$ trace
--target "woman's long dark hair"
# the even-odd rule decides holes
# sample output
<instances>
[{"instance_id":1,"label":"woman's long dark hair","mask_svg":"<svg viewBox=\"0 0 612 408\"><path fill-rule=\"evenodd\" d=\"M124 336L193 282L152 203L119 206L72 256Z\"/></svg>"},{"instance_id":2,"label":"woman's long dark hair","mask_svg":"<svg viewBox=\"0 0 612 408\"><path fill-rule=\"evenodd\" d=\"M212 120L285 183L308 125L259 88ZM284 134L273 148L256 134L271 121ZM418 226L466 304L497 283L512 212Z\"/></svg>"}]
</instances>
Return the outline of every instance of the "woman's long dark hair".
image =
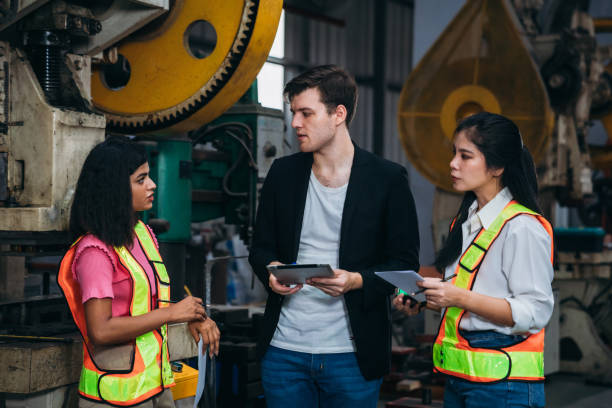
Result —
<instances>
[{"instance_id":1,"label":"woman's long dark hair","mask_svg":"<svg viewBox=\"0 0 612 408\"><path fill-rule=\"evenodd\" d=\"M105 243L112 246L121 246L131 244L133 237L133 228L136 221L135 214L133 210L130 177L140 166L147 162L145 148L122 137L111 137L93 148L84 162L77 184L70 215L69 231L73 240L89 232Z\"/></svg>"},{"instance_id":2,"label":"woman's long dark hair","mask_svg":"<svg viewBox=\"0 0 612 408\"><path fill-rule=\"evenodd\" d=\"M502 187L508 187L515 200L531 210L541 213L537 198L538 187L535 166L531 155L523 143L518 127L510 120L500 115L487 112L481 112L468 117L462 120L454 132L455 136L463 130L466 136L484 155L487 168L492 169L504 169L501 179ZM467 219L469 208L476 198L475 194L470 191L465 194L456 217L456 221L436 259L435 264L438 270L442 271L460 256L462 247L462 230L461 226Z\"/></svg>"}]
</instances>

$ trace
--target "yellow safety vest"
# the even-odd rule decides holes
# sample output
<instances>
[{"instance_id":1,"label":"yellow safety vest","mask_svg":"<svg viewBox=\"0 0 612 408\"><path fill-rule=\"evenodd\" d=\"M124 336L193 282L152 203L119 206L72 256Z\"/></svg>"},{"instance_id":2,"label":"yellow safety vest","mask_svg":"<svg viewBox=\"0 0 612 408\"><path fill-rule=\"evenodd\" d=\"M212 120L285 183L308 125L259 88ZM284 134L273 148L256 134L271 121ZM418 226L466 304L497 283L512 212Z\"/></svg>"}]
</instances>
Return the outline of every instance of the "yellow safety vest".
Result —
<instances>
[{"instance_id":1,"label":"yellow safety vest","mask_svg":"<svg viewBox=\"0 0 612 408\"><path fill-rule=\"evenodd\" d=\"M79 393L82 397L96 401L124 407L139 404L161 393L165 388L175 385L170 366L167 342L167 325L139 336L135 339L130 369L105 369L96 364L92 346L89 340L79 283L73 280L71 268L74 258L76 247L79 238L71 247L62 260L58 276L58 283L63 291L75 322L84 340L83 355L83 364L79 385ZM129 316L137 316L147 313L158 307L167 307L170 299L170 286L168 274L153 239L144 223L139 221L135 227L136 236L155 272L158 299L162 302L154 306L149 277L125 246L114 248L119 260L118 266L129 273L132 283L132 298L130 304Z\"/></svg>"},{"instance_id":2,"label":"yellow safety vest","mask_svg":"<svg viewBox=\"0 0 612 408\"><path fill-rule=\"evenodd\" d=\"M544 381L543 355L544 343L544 329L535 334L527 336L523 341L507 347L497 348L473 348L466 339L461 336L459 324L466 311L456 307L448 307L442 318L438 334L433 346L434 371L464 379L472 382L489 383L507 380L522 381ZM536 218L551 236L551 243L553 234L551 225L545 218L512 200L497 217L488 229L481 230L460 258L452 284L468 290L472 289L481 264L488 250L499 234L506 223L518 215L527 214ZM551 247L551 262L553 253Z\"/></svg>"}]
</instances>

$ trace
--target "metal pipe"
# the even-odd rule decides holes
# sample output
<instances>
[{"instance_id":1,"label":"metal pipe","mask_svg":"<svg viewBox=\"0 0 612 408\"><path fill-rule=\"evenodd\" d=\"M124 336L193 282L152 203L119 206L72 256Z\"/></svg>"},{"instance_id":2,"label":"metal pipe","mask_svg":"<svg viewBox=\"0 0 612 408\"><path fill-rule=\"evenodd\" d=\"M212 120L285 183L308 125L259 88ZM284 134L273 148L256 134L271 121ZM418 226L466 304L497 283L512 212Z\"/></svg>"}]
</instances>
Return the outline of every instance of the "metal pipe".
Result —
<instances>
[{"instance_id":1,"label":"metal pipe","mask_svg":"<svg viewBox=\"0 0 612 408\"><path fill-rule=\"evenodd\" d=\"M203 395L209 397L200 399L200 406L205 406L208 408L216 408L216 395L215 391L216 387L215 368L215 357L213 354L209 354L210 362L207 366L206 382L205 386L206 390ZM212 268L216 262L228 260L245 258L248 256L222 256L224 257L219 257L208 259L205 264L205 286L204 291L205 297L204 301L206 314L210 315L211 297L211 288Z\"/></svg>"},{"instance_id":2,"label":"metal pipe","mask_svg":"<svg viewBox=\"0 0 612 408\"><path fill-rule=\"evenodd\" d=\"M373 140L373 152L381 157L384 153L385 114L386 110L385 104L386 88L386 30L387 24L386 20L388 0L380 0L375 2L374 9L374 92L373 103L374 107L373 118L373 132L372 136Z\"/></svg>"}]
</instances>

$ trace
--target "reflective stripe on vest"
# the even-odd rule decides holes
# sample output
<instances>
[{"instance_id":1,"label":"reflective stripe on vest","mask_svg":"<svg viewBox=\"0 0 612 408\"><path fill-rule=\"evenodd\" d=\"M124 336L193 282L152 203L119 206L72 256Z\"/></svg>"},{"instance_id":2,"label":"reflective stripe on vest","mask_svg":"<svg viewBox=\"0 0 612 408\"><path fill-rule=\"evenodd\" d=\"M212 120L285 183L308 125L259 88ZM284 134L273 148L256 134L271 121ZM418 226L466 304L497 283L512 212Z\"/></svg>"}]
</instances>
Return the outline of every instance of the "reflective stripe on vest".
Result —
<instances>
[{"instance_id":1,"label":"reflective stripe on vest","mask_svg":"<svg viewBox=\"0 0 612 408\"><path fill-rule=\"evenodd\" d=\"M455 307L450 307L445 310L433 348L434 371L476 382L495 382L505 380L540 381L544 379L543 357L544 337L544 329L537 333L527 336L523 341L511 346L497 349L473 348L466 339L460 335L459 324L466 310ZM552 244L552 227L545 218L512 200L496 218L487 230L482 229L477 235L460 258L452 283L461 288L472 290L480 266L488 250L507 222L518 215L525 214L535 217L544 227L551 237ZM553 252L551 247L551 257Z\"/></svg>"},{"instance_id":2,"label":"reflective stripe on vest","mask_svg":"<svg viewBox=\"0 0 612 408\"><path fill-rule=\"evenodd\" d=\"M88 337L79 283L73 280L71 269L78 239L63 258L58 275L58 282L66 297L73 317L84 339L83 356L83 365L79 385L79 394L86 398L119 406L129 406L138 404L162 392L167 387L175 385L170 367L167 343L167 326L163 325L160 329L149 332L135 338L131 368L124 370L110 370L97 366L91 351L91 344ZM132 296L129 312L130 316L138 316L149 312L158 306L153 304L149 278L144 270L125 247L113 247L120 261L118 266L129 273L132 283ZM135 227L136 236L155 272L158 300L170 300L169 278L153 239L147 227L140 220ZM168 302L159 302L160 307L168 307Z\"/></svg>"},{"instance_id":3,"label":"reflective stripe on vest","mask_svg":"<svg viewBox=\"0 0 612 408\"><path fill-rule=\"evenodd\" d=\"M170 280L161 256L148 229L143 222L139 221L135 228L137 237L143 249L155 272L157 287L158 299L163 300L170 300ZM169 359L169 354L167 340L167 323L160 327L160 332L162 336L163 345L162 350L162 371L164 384L171 384L174 382ZM158 302L158 308L168 307L171 304L168 302Z\"/></svg>"}]
</instances>

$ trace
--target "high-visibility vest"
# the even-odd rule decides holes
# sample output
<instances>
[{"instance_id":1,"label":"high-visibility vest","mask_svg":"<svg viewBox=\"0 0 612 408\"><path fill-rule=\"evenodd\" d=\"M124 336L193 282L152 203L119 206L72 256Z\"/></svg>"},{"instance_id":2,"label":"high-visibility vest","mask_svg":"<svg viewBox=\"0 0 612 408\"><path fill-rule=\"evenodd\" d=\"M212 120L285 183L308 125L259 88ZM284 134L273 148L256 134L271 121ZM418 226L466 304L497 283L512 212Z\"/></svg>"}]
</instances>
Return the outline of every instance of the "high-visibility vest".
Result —
<instances>
[{"instance_id":1,"label":"high-visibility vest","mask_svg":"<svg viewBox=\"0 0 612 408\"><path fill-rule=\"evenodd\" d=\"M464 379L472 382L489 383L507 380L522 381L544 381L543 353L544 347L544 328L535 334L528 335L523 341L507 347L495 348L472 348L468 341L460 335L459 324L466 311L456 307L447 307L441 321L439 331L433 346L434 371ZM545 218L515 201L511 201L494 220L488 229L481 229L459 260L456 271L456 277L452 279L452 283L461 288L472 290L481 264L488 250L499 234L506 223L518 215L525 214L535 217L544 227L551 237L551 264L552 262L552 227Z\"/></svg>"},{"instance_id":2,"label":"high-visibility vest","mask_svg":"<svg viewBox=\"0 0 612 408\"><path fill-rule=\"evenodd\" d=\"M96 364L95 346L92 345L88 336L80 286L73 278L71 268L79 239L71 247L62 260L58 276L58 283L63 291L68 303L74 320L84 340L83 355L83 364L79 385L79 393L82 397L96 401L118 406L132 406L143 402L161 393L164 389L174 385L174 381L170 366L167 342L167 324L163 325L158 329L142 334L135 339L131 358L131 367L127 369L108 369ZM152 289L148 275L125 246L113 248L119 259L118 267L129 273L132 283L132 298L130 303L129 316L137 316L150 312L156 307L168 307L170 298L170 286L168 274L150 232L143 222L139 221L135 227L136 236L155 273L158 300L158 305L153 305Z\"/></svg>"}]
</instances>

